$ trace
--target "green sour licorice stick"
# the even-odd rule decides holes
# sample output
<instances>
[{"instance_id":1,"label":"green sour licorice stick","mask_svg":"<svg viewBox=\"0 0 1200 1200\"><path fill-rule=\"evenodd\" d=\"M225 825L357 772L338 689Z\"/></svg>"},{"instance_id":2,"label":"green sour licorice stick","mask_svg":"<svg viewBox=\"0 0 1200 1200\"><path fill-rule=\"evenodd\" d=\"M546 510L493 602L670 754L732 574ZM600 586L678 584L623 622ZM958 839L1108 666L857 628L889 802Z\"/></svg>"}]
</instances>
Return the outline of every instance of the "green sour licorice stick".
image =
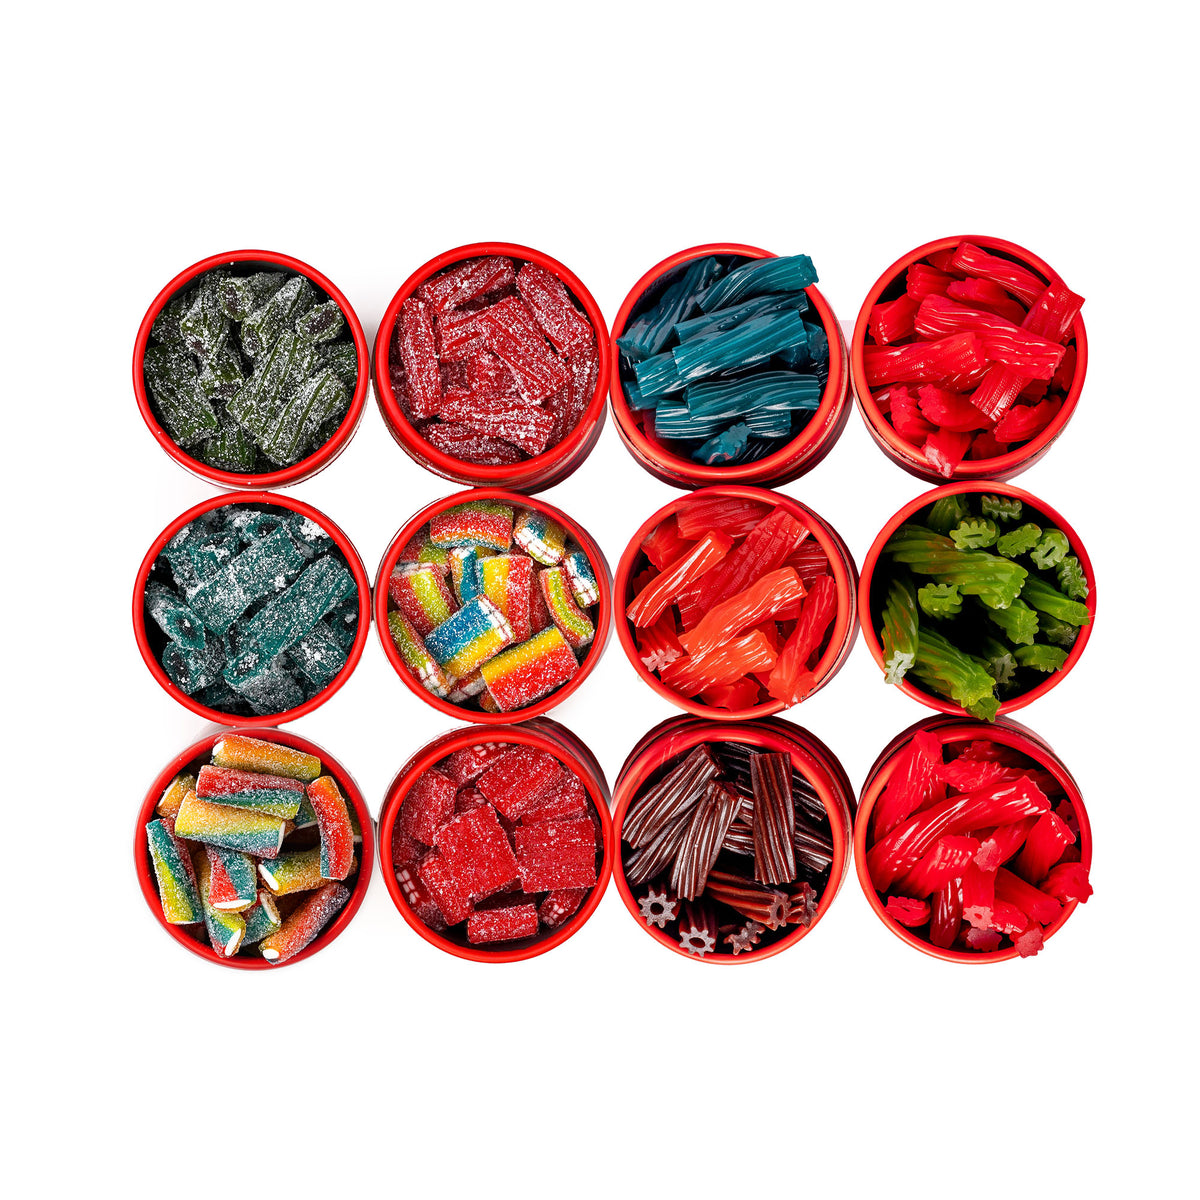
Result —
<instances>
[{"instance_id":1,"label":"green sour licorice stick","mask_svg":"<svg viewBox=\"0 0 1200 1200\"><path fill-rule=\"evenodd\" d=\"M913 674L941 694L947 696L965 708L993 696L995 681L980 660L962 651L933 630L922 628Z\"/></svg>"},{"instance_id":2,"label":"green sour licorice stick","mask_svg":"<svg viewBox=\"0 0 1200 1200\"><path fill-rule=\"evenodd\" d=\"M916 659L919 637L919 620L916 594L912 581L905 577L897 577L891 581L882 614L881 642L884 652L885 681L890 684L899 684Z\"/></svg>"},{"instance_id":3,"label":"green sour licorice stick","mask_svg":"<svg viewBox=\"0 0 1200 1200\"><path fill-rule=\"evenodd\" d=\"M1027 553L1036 546L1042 535L1040 527L1033 523L1027 523L1002 535L996 543L996 550L1005 557L1012 558Z\"/></svg>"},{"instance_id":4,"label":"green sour licorice stick","mask_svg":"<svg viewBox=\"0 0 1200 1200\"><path fill-rule=\"evenodd\" d=\"M323 346L318 359L318 367L322 368L327 367L333 370L348 387L352 387L356 384L358 376L358 364L357 353L352 342L340 342Z\"/></svg>"},{"instance_id":5,"label":"green sour licorice stick","mask_svg":"<svg viewBox=\"0 0 1200 1200\"><path fill-rule=\"evenodd\" d=\"M253 470L257 456L257 448L253 440L241 426L227 419L222 424L221 432L204 442L200 449L200 457L208 464L220 470L243 473L248 473Z\"/></svg>"},{"instance_id":6,"label":"green sour licorice stick","mask_svg":"<svg viewBox=\"0 0 1200 1200\"><path fill-rule=\"evenodd\" d=\"M289 463L298 459L312 443L320 426L328 419L348 406L349 400L346 386L333 370L325 369L307 380L297 388L279 410L273 421L267 427L260 441L261 448L267 457L278 463Z\"/></svg>"},{"instance_id":7,"label":"green sour licorice stick","mask_svg":"<svg viewBox=\"0 0 1200 1200\"><path fill-rule=\"evenodd\" d=\"M952 584L927 584L918 589L918 601L921 609L926 615L939 620L953 618L962 611L962 597L957 586Z\"/></svg>"},{"instance_id":8,"label":"green sour licorice stick","mask_svg":"<svg viewBox=\"0 0 1200 1200\"><path fill-rule=\"evenodd\" d=\"M995 680L997 685L1003 688L1014 682L1018 665L1011 648L991 637L984 637L981 647L986 668Z\"/></svg>"},{"instance_id":9,"label":"green sour licorice stick","mask_svg":"<svg viewBox=\"0 0 1200 1200\"><path fill-rule=\"evenodd\" d=\"M1071 599L1060 591L1036 576L1030 575L1021 591L1021 596L1029 605L1058 619L1080 627L1091 623L1091 616L1085 604Z\"/></svg>"},{"instance_id":10,"label":"green sour licorice stick","mask_svg":"<svg viewBox=\"0 0 1200 1200\"><path fill-rule=\"evenodd\" d=\"M186 348L201 359L207 360L219 352L229 336L230 324L221 307L220 289L226 273L222 270L215 270L208 273L202 278L187 310L180 319L180 328Z\"/></svg>"},{"instance_id":11,"label":"green sour licorice stick","mask_svg":"<svg viewBox=\"0 0 1200 1200\"><path fill-rule=\"evenodd\" d=\"M907 564L913 572L932 576L937 582L957 584L963 594L978 595L988 607L1005 608L1019 595L1028 572L1016 563L984 551L959 551L949 538L943 537L921 526L904 525L892 535L884 549L895 561Z\"/></svg>"},{"instance_id":12,"label":"green sour licorice stick","mask_svg":"<svg viewBox=\"0 0 1200 1200\"><path fill-rule=\"evenodd\" d=\"M1039 569L1047 569L1057 566L1067 554L1070 548L1068 538L1061 530L1051 528L1044 531L1041 540L1030 552L1030 558Z\"/></svg>"},{"instance_id":13,"label":"green sour licorice stick","mask_svg":"<svg viewBox=\"0 0 1200 1200\"><path fill-rule=\"evenodd\" d=\"M1023 504L1019 499L993 494L984 494L979 497L982 515L995 520L1009 522L1020 520L1023 510Z\"/></svg>"},{"instance_id":14,"label":"green sour licorice stick","mask_svg":"<svg viewBox=\"0 0 1200 1200\"><path fill-rule=\"evenodd\" d=\"M180 327L180 320L188 308L187 293L178 293L165 304L152 324L150 337L153 341L161 345L177 345L182 343L183 337Z\"/></svg>"},{"instance_id":15,"label":"green sour licorice stick","mask_svg":"<svg viewBox=\"0 0 1200 1200\"><path fill-rule=\"evenodd\" d=\"M970 516L969 509L962 494L953 494L939 499L931 505L925 524L936 533L946 536L962 521Z\"/></svg>"},{"instance_id":16,"label":"green sour licorice stick","mask_svg":"<svg viewBox=\"0 0 1200 1200\"><path fill-rule=\"evenodd\" d=\"M1089 594L1089 585L1078 556L1068 554L1059 564L1056 571L1056 576L1061 590L1072 599L1078 601L1086 600Z\"/></svg>"},{"instance_id":17,"label":"green sour licorice stick","mask_svg":"<svg viewBox=\"0 0 1200 1200\"><path fill-rule=\"evenodd\" d=\"M701 309L706 313L715 311L758 295L800 291L819 281L810 256L801 255L752 260L734 269L708 289L699 300Z\"/></svg>"},{"instance_id":18,"label":"green sour licorice stick","mask_svg":"<svg viewBox=\"0 0 1200 1200\"><path fill-rule=\"evenodd\" d=\"M229 341L222 348L205 362L199 373L200 388L211 398L227 400L237 393L245 382L245 373L241 359L236 349Z\"/></svg>"},{"instance_id":19,"label":"green sour licorice stick","mask_svg":"<svg viewBox=\"0 0 1200 1200\"><path fill-rule=\"evenodd\" d=\"M1002 629L1009 641L1016 645L1032 645L1039 631L1039 620L1038 613L1022 600L1017 598L1007 609L994 609L985 606L984 610L989 620Z\"/></svg>"},{"instance_id":20,"label":"green sour licorice stick","mask_svg":"<svg viewBox=\"0 0 1200 1200\"><path fill-rule=\"evenodd\" d=\"M345 326L345 320L341 310L335 301L329 300L310 309L298 318L295 324L296 333L305 340L318 344L330 341L338 335Z\"/></svg>"},{"instance_id":21,"label":"green sour licorice stick","mask_svg":"<svg viewBox=\"0 0 1200 1200\"><path fill-rule=\"evenodd\" d=\"M1066 650L1060 647L1042 644L1018 647L1014 654L1021 665L1034 670L1049 673L1059 670L1063 667L1068 656Z\"/></svg>"},{"instance_id":22,"label":"green sour licorice stick","mask_svg":"<svg viewBox=\"0 0 1200 1200\"><path fill-rule=\"evenodd\" d=\"M312 283L303 275L295 275L285 283L264 303L245 318L240 327L241 347L252 357L257 358L276 343L287 326L316 303L318 294Z\"/></svg>"},{"instance_id":23,"label":"green sour licorice stick","mask_svg":"<svg viewBox=\"0 0 1200 1200\"><path fill-rule=\"evenodd\" d=\"M189 446L219 432L219 422L216 412L201 388L195 362L182 345L154 346L146 351L143 362L145 380L167 433L179 446Z\"/></svg>"},{"instance_id":24,"label":"green sour licorice stick","mask_svg":"<svg viewBox=\"0 0 1200 1200\"><path fill-rule=\"evenodd\" d=\"M222 310L229 319L241 321L265 303L286 281L286 272L257 272L248 276L234 276L223 280L220 292Z\"/></svg>"},{"instance_id":25,"label":"green sour licorice stick","mask_svg":"<svg viewBox=\"0 0 1200 1200\"><path fill-rule=\"evenodd\" d=\"M1079 628L1072 624L1052 616L1048 612L1040 615L1040 632L1044 641L1068 649L1072 647L1079 633Z\"/></svg>"}]
</instances>

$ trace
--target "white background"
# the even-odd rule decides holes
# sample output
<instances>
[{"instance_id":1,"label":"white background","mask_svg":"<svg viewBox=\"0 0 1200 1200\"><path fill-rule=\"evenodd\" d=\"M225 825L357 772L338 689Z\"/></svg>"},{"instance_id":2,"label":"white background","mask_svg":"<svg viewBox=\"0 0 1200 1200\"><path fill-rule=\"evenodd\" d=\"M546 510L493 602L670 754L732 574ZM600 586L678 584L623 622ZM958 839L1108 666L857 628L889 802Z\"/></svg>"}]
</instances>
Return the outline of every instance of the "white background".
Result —
<instances>
[{"instance_id":1,"label":"white background","mask_svg":"<svg viewBox=\"0 0 1200 1200\"><path fill-rule=\"evenodd\" d=\"M1143 2L1106 21L1103 6L977 5L800 8L768 20L761 5L238 5L66 6L7 33L6 476L6 967L5 1076L14 1195L89 1193L110 1182L135 1195L716 1195L777 1191L993 1196L1183 1192L1184 1138L1194 1132L1195 1004L1183 980L1196 943L1195 697L1195 369L1194 94L1181 85L1196 31ZM157 687L138 657L127 612L136 565L162 526L213 490L168 461L143 426L130 391L130 349L145 306L178 269L222 249L272 247L309 261L344 289L372 341L387 300L412 269L446 248L485 238L527 243L560 258L586 282L609 320L640 273L673 250L720 238L813 255L834 311L849 322L877 274L904 251L938 235L1003 235L1040 253L1083 295L1092 359L1078 415L1051 454L1019 480L1075 523L1096 562L1100 615L1088 653L1065 684L1023 714L1078 774L1095 828L1095 895L1038 959L976 969L941 964L908 949L873 917L852 873L822 927L792 952L736 970L697 966L654 945L610 891L589 925L556 952L509 968L463 963L424 944L395 912L378 876L350 929L314 960L270 974L215 969L170 943L137 892L130 848L136 811L152 775L205 728ZM294 726L347 764L374 810L401 762L449 723L402 688L373 636L355 676L327 705ZM398 526L452 486L415 466L390 439L372 402L350 450L322 475L292 490L344 526L371 573ZM824 464L786 489L833 522L859 561L883 521L923 486L883 459L855 414ZM835 748L857 788L881 746L925 710L884 685L861 642L840 677L792 716ZM633 529L674 493L632 463L610 425L586 465L546 497L586 524L614 564ZM673 711L638 681L614 638L589 684L554 714L590 742L612 780L636 738Z\"/></svg>"}]
</instances>

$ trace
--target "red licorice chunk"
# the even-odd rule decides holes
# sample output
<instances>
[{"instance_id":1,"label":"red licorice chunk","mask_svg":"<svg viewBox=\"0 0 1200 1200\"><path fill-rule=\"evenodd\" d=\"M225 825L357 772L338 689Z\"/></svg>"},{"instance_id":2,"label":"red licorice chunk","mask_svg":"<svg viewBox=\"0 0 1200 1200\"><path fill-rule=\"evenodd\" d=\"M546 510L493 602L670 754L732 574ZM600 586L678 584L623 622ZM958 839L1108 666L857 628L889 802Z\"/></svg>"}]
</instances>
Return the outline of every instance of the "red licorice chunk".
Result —
<instances>
[{"instance_id":1,"label":"red licorice chunk","mask_svg":"<svg viewBox=\"0 0 1200 1200\"><path fill-rule=\"evenodd\" d=\"M538 932L539 922L538 908L532 904L524 904L511 907L495 908L473 912L466 923L469 943L476 944L513 940L533 936Z\"/></svg>"},{"instance_id":2,"label":"red licorice chunk","mask_svg":"<svg viewBox=\"0 0 1200 1200\"><path fill-rule=\"evenodd\" d=\"M516 856L522 887L527 893L592 886L596 881L596 840L591 820L552 821L518 826L516 833Z\"/></svg>"},{"instance_id":3,"label":"red licorice chunk","mask_svg":"<svg viewBox=\"0 0 1200 1200\"><path fill-rule=\"evenodd\" d=\"M453 781L439 771L432 769L418 777L406 796L401 810L400 825L404 832L417 841L427 846L433 845L438 829L453 817L456 787Z\"/></svg>"},{"instance_id":4,"label":"red licorice chunk","mask_svg":"<svg viewBox=\"0 0 1200 1200\"><path fill-rule=\"evenodd\" d=\"M477 783L478 789L498 811L510 820L515 821L543 802L561 782L564 772L556 760L545 751L525 746L518 746L483 773Z\"/></svg>"}]
</instances>

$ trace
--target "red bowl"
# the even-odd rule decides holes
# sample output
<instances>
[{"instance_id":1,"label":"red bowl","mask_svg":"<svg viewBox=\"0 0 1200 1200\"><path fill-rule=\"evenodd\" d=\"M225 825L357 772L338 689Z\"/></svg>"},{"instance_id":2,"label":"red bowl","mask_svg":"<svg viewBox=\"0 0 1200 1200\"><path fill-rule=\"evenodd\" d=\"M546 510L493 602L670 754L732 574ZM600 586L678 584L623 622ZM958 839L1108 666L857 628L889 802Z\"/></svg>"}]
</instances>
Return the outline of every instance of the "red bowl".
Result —
<instances>
[{"instance_id":1,"label":"red bowl","mask_svg":"<svg viewBox=\"0 0 1200 1200\"><path fill-rule=\"evenodd\" d=\"M221 966L245 970L278 970L310 958L338 937L355 916L365 897L371 876L374 854L374 826L367 806L357 785L346 769L316 744L289 732L258 727L239 727L210 733L175 756L156 777L145 797L139 811L134 837L134 861L142 893L154 917L173 940L199 957ZM154 810L163 793L174 777L196 760L209 754L217 739L230 734L243 734L284 745L319 757L324 770L334 777L347 801L353 805L362 831L359 868L349 900L317 937L305 949L281 964L273 964L260 957L235 956L228 959L213 949L204 934L204 925L180 926L170 924L165 920L147 844L145 825L154 818ZM188 930L199 930L200 937L193 936Z\"/></svg>"},{"instance_id":2,"label":"red bowl","mask_svg":"<svg viewBox=\"0 0 1200 1200\"><path fill-rule=\"evenodd\" d=\"M377 569L373 603L379 641L390 664L408 688L424 702L453 718L481 724L506 725L516 719L524 721L544 715L577 690L599 662L608 642L612 620L612 575L607 561L598 544L584 528L561 510L539 499L492 487L458 492L431 503L417 513L398 532L386 550ZM415 679L403 660L389 632L388 619L388 582L404 547L434 516L457 505L474 500L495 500L540 511L563 525L587 555L594 568L600 593L594 637L576 675L563 686L526 708L509 713L492 713L470 709L435 696Z\"/></svg>"},{"instance_id":3,"label":"red bowl","mask_svg":"<svg viewBox=\"0 0 1200 1200\"><path fill-rule=\"evenodd\" d=\"M1015 243L985 236L965 235L934 240L902 256L883 273L868 293L859 312L850 347L850 372L855 399L872 438L892 461L918 478L937 484L945 483L945 478L931 468L919 449L898 434L880 410L865 379L864 349L871 309L909 267L935 253L954 248L964 240L990 252L1013 260L1048 280L1057 274L1040 258ZM1057 416L1039 435L1009 453L990 459L964 460L952 474L952 479L977 480L1005 480L1020 474L1044 456L1072 418L1085 380L1088 358L1087 339L1082 315L1076 317L1072 328L1077 357L1071 387Z\"/></svg>"},{"instance_id":4,"label":"red bowl","mask_svg":"<svg viewBox=\"0 0 1200 1200\"><path fill-rule=\"evenodd\" d=\"M821 896L816 917L808 927L797 926L791 933L746 955L710 954L701 957L706 963L735 964L769 958L793 946L811 932L832 905L849 871L855 797L844 769L832 751L808 730L777 717L732 724L676 715L646 733L627 758L617 779L614 792L613 839L615 850L613 869L614 883L627 909L641 928L663 946L692 961L699 957L684 950L665 930L649 926L640 916L639 905L625 876L621 850L623 824L629 808L655 771L701 744L712 742L733 742L753 746L764 751L786 753L814 787L828 815L834 850L829 879Z\"/></svg>"},{"instance_id":5,"label":"red bowl","mask_svg":"<svg viewBox=\"0 0 1200 1200\"><path fill-rule=\"evenodd\" d=\"M418 465L453 482L482 487L498 487L530 492L542 491L563 481L583 463L598 441L603 424L610 366L610 357L603 316L594 298L580 280L565 265L537 250L516 244L484 242L459 247L441 254L416 270L395 294L380 323L374 346L373 386L384 422L398 444ZM577 424L557 445L520 463L491 465L470 463L447 454L423 439L402 410L391 382L389 364L393 332L402 305L429 277L464 259L497 255L534 263L558 277L581 304L596 334L600 366L594 396Z\"/></svg>"},{"instance_id":6,"label":"red bowl","mask_svg":"<svg viewBox=\"0 0 1200 1200\"><path fill-rule=\"evenodd\" d=\"M1030 729L1010 719L1000 718L993 724L962 718L932 716L917 722L893 739L875 761L864 783L854 824L853 842L856 871L860 885L872 909L883 923L901 940L930 956L957 963L988 963L1018 958L1017 948L1010 947L989 953L939 948L889 917L867 871L868 834L873 808L894 770L896 756L918 731L927 730L936 734L944 744L972 740L988 740L1017 749L1037 762L1057 779L1073 806L1080 826L1079 841L1083 865L1090 870L1092 859L1092 836L1089 818L1077 783L1063 762L1044 739ZM1077 900L1064 905L1060 917L1043 931L1047 940L1062 928L1077 906Z\"/></svg>"},{"instance_id":7,"label":"red bowl","mask_svg":"<svg viewBox=\"0 0 1200 1200\"><path fill-rule=\"evenodd\" d=\"M1049 692L1073 669L1089 639L1094 626L1096 606L1096 588L1091 559L1074 528L1054 509L1032 494L1013 485L994 481L980 483L963 481L935 488L915 498L898 511L886 524L868 550L858 585L858 615L865 642L880 669L884 670L884 652L879 636L871 598L874 575L885 545L894 532L917 513L943 496L987 493L1018 499L1024 505L1050 519L1048 523L1063 531L1068 537L1072 553L1078 557L1089 583L1089 594L1086 602L1093 623L1082 627L1063 667L1047 675L1043 682L1027 691L1006 700L999 707L1000 715L1017 711ZM959 717L967 715L959 705L925 690L906 676L896 687L911 698L940 712Z\"/></svg>"},{"instance_id":8,"label":"red bowl","mask_svg":"<svg viewBox=\"0 0 1200 1200\"><path fill-rule=\"evenodd\" d=\"M430 944L452 955L475 962L513 962L534 958L557 947L579 931L599 905L610 878L614 856L613 825L609 814L610 796L605 778L594 755L580 739L564 726L546 717L517 724L496 726L486 733L472 728L453 730L431 741L405 764L390 783L380 814L378 836L381 875L396 908L409 926ZM453 752L486 741L528 746L547 751L578 776L584 784L601 829L603 843L602 860L596 884L577 913L558 929L521 945L504 948L505 943L496 943L496 949L459 943L428 927L418 918L403 895L391 860L391 843L396 820L410 788L422 774Z\"/></svg>"},{"instance_id":9,"label":"red bowl","mask_svg":"<svg viewBox=\"0 0 1200 1200\"><path fill-rule=\"evenodd\" d=\"M619 563L614 586L614 599L620 610L615 617L619 641L636 673L659 695L693 715L724 720L745 720L763 717L783 711L788 706L774 699L740 710L717 709L671 690L640 661L633 626L623 614L633 597L632 579L646 561L641 549L642 540L661 523L697 497L709 496L739 497L781 507L806 524L827 555L838 590L838 610L827 645L814 673L817 683L809 699L839 672L848 658L856 635L856 590L859 578L852 556L839 534L814 511L785 494L747 486L730 485L706 488L671 500L639 527L628 544Z\"/></svg>"},{"instance_id":10,"label":"red bowl","mask_svg":"<svg viewBox=\"0 0 1200 1200\"><path fill-rule=\"evenodd\" d=\"M139 409L148 428L164 451L189 472L222 487L259 489L289 486L316 475L341 454L355 434L364 412L369 373L369 350L361 323L346 297L328 278L304 262L276 252L257 250L240 250L212 256L190 266L167 284L154 299L140 324L133 352L133 386ZM145 385L143 363L153 323L168 301L210 269L235 263L247 263L268 268L279 268L304 275L335 301L343 313L352 336L358 360L358 376L349 408L338 428L325 444L299 462L275 471L259 473L239 473L220 470L190 456L174 442L158 422Z\"/></svg>"},{"instance_id":11,"label":"red bowl","mask_svg":"<svg viewBox=\"0 0 1200 1200\"><path fill-rule=\"evenodd\" d=\"M847 357L841 327L828 303L815 285L805 290L811 305L824 327L830 349L829 374L818 409L798 436L773 454L751 463L711 466L675 454L644 432L639 415L628 408L618 369L620 351L616 340L623 335L634 308L645 292L659 277L691 260L714 255L737 255L753 258L776 257L766 250L736 243L713 243L682 250L654 266L636 283L621 306L611 330L611 407L619 436L637 462L658 479L677 487L696 488L719 483L780 485L807 473L822 461L837 442L849 416Z\"/></svg>"},{"instance_id":12,"label":"red bowl","mask_svg":"<svg viewBox=\"0 0 1200 1200\"><path fill-rule=\"evenodd\" d=\"M219 724L227 724L232 720L244 726L270 727L294 720L315 710L343 686L356 667L367 641L371 614L370 582L361 558L345 533L318 509L283 494L262 491L219 494L199 503L180 515L159 534L144 557L138 571L133 593L133 628L141 656L156 681L174 699L199 716ZM151 570L164 547L187 523L215 509L233 504L250 504L280 507L307 517L328 533L345 559L358 589L359 620L355 638L344 667L326 688L299 706L279 713L262 716L231 714L205 706L176 687L167 675L149 640L143 595Z\"/></svg>"}]
</instances>

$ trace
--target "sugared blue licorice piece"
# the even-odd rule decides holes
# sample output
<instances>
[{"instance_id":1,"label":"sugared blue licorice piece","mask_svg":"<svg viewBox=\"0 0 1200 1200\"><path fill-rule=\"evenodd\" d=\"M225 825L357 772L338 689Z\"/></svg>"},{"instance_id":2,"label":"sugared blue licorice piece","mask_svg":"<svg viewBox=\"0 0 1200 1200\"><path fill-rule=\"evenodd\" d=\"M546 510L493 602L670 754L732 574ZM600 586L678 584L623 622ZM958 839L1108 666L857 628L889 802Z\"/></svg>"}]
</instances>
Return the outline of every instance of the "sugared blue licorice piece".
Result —
<instances>
[{"instance_id":1,"label":"sugared blue licorice piece","mask_svg":"<svg viewBox=\"0 0 1200 1200\"><path fill-rule=\"evenodd\" d=\"M751 317L767 313L791 309L798 312L806 312L808 304L806 295L802 292L756 297L741 304L708 314L702 314L676 324L673 330L680 343L696 336L726 330Z\"/></svg>"},{"instance_id":2,"label":"sugared blue licorice piece","mask_svg":"<svg viewBox=\"0 0 1200 1200\"><path fill-rule=\"evenodd\" d=\"M688 412L696 416L720 415L731 421L760 408L815 411L820 403L821 385L814 376L785 371L768 371L757 374L729 379L705 381L688 386L684 397Z\"/></svg>"},{"instance_id":3,"label":"sugared blue licorice piece","mask_svg":"<svg viewBox=\"0 0 1200 1200\"><path fill-rule=\"evenodd\" d=\"M162 653L162 665L169 679L187 695L194 695L220 682L226 663L226 652L224 643L212 637L203 649L187 649L174 642L169 642Z\"/></svg>"},{"instance_id":4,"label":"sugared blue licorice piece","mask_svg":"<svg viewBox=\"0 0 1200 1200\"><path fill-rule=\"evenodd\" d=\"M786 311L753 317L728 330L691 338L671 351L677 379L683 384L731 369L742 369L768 360L773 356L806 338L804 322L796 311Z\"/></svg>"},{"instance_id":5,"label":"sugared blue licorice piece","mask_svg":"<svg viewBox=\"0 0 1200 1200\"><path fill-rule=\"evenodd\" d=\"M344 666L347 660L346 650L325 622L320 620L310 632L298 641L288 650L286 655L289 665L308 680L314 691L319 691L328 685Z\"/></svg>"},{"instance_id":6,"label":"sugared blue licorice piece","mask_svg":"<svg viewBox=\"0 0 1200 1200\"><path fill-rule=\"evenodd\" d=\"M691 454L694 459L707 465L725 464L736 460L737 456L745 451L751 432L748 424L741 422L730 427L707 441Z\"/></svg>"},{"instance_id":7,"label":"sugared blue licorice piece","mask_svg":"<svg viewBox=\"0 0 1200 1200\"><path fill-rule=\"evenodd\" d=\"M626 361L633 364L658 354L665 346L675 325L695 310L698 297L721 273L723 268L717 258L707 257L691 261L678 279L664 289L656 301L629 322L618 344Z\"/></svg>"},{"instance_id":8,"label":"sugared blue licorice piece","mask_svg":"<svg viewBox=\"0 0 1200 1200\"><path fill-rule=\"evenodd\" d=\"M169 588L164 584L152 582L145 589L144 598L147 615L157 624L172 642L187 650L202 650L206 643L206 630L200 617Z\"/></svg>"},{"instance_id":9,"label":"sugared blue licorice piece","mask_svg":"<svg viewBox=\"0 0 1200 1200\"><path fill-rule=\"evenodd\" d=\"M756 259L737 267L712 284L699 299L699 307L706 313L729 307L749 298L766 294L800 291L816 283L818 278L810 257L805 254L783 257Z\"/></svg>"}]
</instances>

